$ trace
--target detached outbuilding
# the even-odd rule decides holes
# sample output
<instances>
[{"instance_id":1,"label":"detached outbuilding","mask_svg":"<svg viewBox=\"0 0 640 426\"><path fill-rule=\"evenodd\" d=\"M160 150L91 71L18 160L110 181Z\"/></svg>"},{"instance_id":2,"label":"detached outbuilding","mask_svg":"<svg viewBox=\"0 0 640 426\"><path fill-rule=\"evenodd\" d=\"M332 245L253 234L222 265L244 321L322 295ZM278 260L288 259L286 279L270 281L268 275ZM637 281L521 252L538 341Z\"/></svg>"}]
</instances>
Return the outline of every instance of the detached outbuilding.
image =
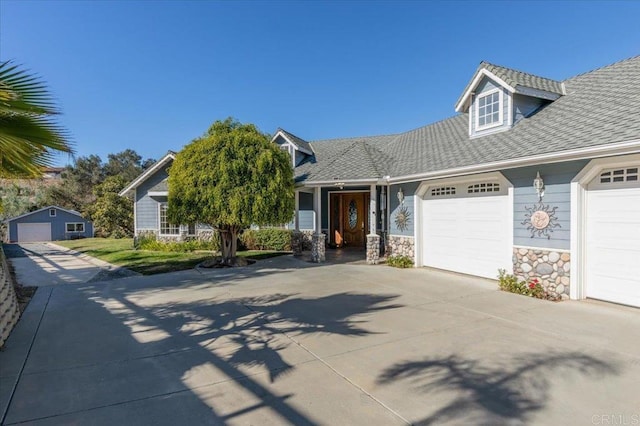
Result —
<instances>
[{"instance_id":1,"label":"detached outbuilding","mask_svg":"<svg viewBox=\"0 0 640 426\"><path fill-rule=\"evenodd\" d=\"M7 220L8 230L8 242L39 242L46 241L65 240L89 237L93 237L93 225L78 212L61 208L57 206L49 206L39 210L27 213Z\"/></svg>"}]
</instances>

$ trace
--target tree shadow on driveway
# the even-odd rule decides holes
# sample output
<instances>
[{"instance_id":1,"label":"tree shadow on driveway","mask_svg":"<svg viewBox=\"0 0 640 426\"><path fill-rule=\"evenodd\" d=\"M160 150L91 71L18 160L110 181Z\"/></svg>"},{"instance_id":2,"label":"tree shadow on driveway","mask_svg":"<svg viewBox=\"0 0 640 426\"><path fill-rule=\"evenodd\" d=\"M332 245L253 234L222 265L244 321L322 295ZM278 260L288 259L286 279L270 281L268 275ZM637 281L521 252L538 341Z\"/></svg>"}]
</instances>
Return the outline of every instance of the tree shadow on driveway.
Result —
<instances>
[{"instance_id":1,"label":"tree shadow on driveway","mask_svg":"<svg viewBox=\"0 0 640 426\"><path fill-rule=\"evenodd\" d=\"M362 316L384 310L397 308L403 306L391 303L398 295L379 295L355 293L340 293L319 297L303 297L299 294L273 294L264 296L232 298L189 294L184 303L178 300L162 301L160 295L152 288L114 291L99 287L85 286L81 291L90 299L103 307L121 324L127 325L133 337L140 330L150 331L157 330L166 343L190 354L187 361L181 361L179 379L208 405L219 421L224 423L257 410L267 410L280 419L293 424L316 424L319 420L310 417L288 401L304 388L293 388L282 394L270 385L293 373L300 364L318 361L311 354L305 351L289 337L305 334L320 333L359 337L377 333L367 328ZM228 410L221 402L206 396L204 389L220 381L231 381L248 398L235 403L241 407L236 410ZM208 373L215 378L208 382L201 379ZM261 382L258 377L267 374L268 383ZM297 395L304 400L309 399L310 395ZM252 400L260 400L258 404L251 404Z\"/></svg>"},{"instance_id":2,"label":"tree shadow on driveway","mask_svg":"<svg viewBox=\"0 0 640 426\"><path fill-rule=\"evenodd\" d=\"M378 384L389 384L396 381L405 381L410 383L419 391L433 397L434 401L441 401L436 396L448 398L449 402L435 408L430 415L413 424L426 425L446 423L459 424L518 424L530 422L533 414L544 408L549 396L551 385L551 379L555 376L572 374L576 375L600 377L618 374L620 369L615 363L602 361L594 357L577 352L551 352L549 353L527 353L509 358L499 357L487 360L466 359L457 355L452 355L442 358L427 358L420 360L397 363L383 372L377 379Z\"/></svg>"}]
</instances>

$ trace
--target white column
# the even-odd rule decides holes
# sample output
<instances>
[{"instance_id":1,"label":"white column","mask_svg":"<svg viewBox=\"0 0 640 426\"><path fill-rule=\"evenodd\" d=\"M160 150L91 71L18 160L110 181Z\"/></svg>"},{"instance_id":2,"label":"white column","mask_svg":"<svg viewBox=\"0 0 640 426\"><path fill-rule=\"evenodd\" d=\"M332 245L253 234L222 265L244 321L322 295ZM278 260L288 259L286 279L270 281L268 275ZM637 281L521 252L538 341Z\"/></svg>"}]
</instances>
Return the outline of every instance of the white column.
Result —
<instances>
[{"instance_id":1,"label":"white column","mask_svg":"<svg viewBox=\"0 0 640 426\"><path fill-rule=\"evenodd\" d=\"M370 200L369 215L370 213L369 222L369 234L376 234L377 223L376 219L377 197L376 185L374 183L370 188Z\"/></svg>"},{"instance_id":2,"label":"white column","mask_svg":"<svg viewBox=\"0 0 640 426\"><path fill-rule=\"evenodd\" d=\"M295 212L294 219L295 231L299 231L299 199L300 191L295 191Z\"/></svg>"},{"instance_id":3,"label":"white column","mask_svg":"<svg viewBox=\"0 0 640 426\"><path fill-rule=\"evenodd\" d=\"M314 187L314 208L316 217L315 232L316 234L320 234L322 230L322 225L321 202L321 187Z\"/></svg>"}]
</instances>

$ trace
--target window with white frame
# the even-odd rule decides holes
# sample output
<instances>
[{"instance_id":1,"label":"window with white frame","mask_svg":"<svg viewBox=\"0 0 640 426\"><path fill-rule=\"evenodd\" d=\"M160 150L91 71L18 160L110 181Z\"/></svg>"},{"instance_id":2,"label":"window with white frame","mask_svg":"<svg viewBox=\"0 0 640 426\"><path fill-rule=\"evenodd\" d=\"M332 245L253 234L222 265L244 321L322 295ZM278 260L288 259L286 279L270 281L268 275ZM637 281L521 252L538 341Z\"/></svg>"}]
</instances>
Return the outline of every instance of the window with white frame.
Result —
<instances>
[{"instance_id":1,"label":"window with white frame","mask_svg":"<svg viewBox=\"0 0 640 426\"><path fill-rule=\"evenodd\" d=\"M52 217L56 217L57 212L55 208L51 208L50 210L49 208L49 216Z\"/></svg>"},{"instance_id":2,"label":"window with white frame","mask_svg":"<svg viewBox=\"0 0 640 426\"><path fill-rule=\"evenodd\" d=\"M639 171L639 167L631 167L627 168L623 168L603 171L600 175L600 183L632 182L637 182L640 176Z\"/></svg>"},{"instance_id":3,"label":"window with white frame","mask_svg":"<svg viewBox=\"0 0 640 426\"><path fill-rule=\"evenodd\" d=\"M476 127L479 129L496 126L502 124L502 92L499 88L484 94L479 95L476 100Z\"/></svg>"},{"instance_id":4,"label":"window with white frame","mask_svg":"<svg viewBox=\"0 0 640 426\"><path fill-rule=\"evenodd\" d=\"M84 223L80 222L76 223L66 223L66 233L77 233L84 232Z\"/></svg>"},{"instance_id":5,"label":"window with white frame","mask_svg":"<svg viewBox=\"0 0 640 426\"><path fill-rule=\"evenodd\" d=\"M500 183L492 183L489 182L485 183L480 183L469 185L466 192L470 194L475 193L496 192L500 192Z\"/></svg>"},{"instance_id":6,"label":"window with white frame","mask_svg":"<svg viewBox=\"0 0 640 426\"><path fill-rule=\"evenodd\" d=\"M180 231L179 225L170 224L168 221L167 214L168 207L167 204L160 204L159 209L159 215L160 235L179 235Z\"/></svg>"},{"instance_id":7,"label":"window with white frame","mask_svg":"<svg viewBox=\"0 0 640 426\"><path fill-rule=\"evenodd\" d=\"M456 193L456 188L452 186L445 186L441 187L438 187L431 189L431 196L433 197L451 195L455 195Z\"/></svg>"}]
</instances>

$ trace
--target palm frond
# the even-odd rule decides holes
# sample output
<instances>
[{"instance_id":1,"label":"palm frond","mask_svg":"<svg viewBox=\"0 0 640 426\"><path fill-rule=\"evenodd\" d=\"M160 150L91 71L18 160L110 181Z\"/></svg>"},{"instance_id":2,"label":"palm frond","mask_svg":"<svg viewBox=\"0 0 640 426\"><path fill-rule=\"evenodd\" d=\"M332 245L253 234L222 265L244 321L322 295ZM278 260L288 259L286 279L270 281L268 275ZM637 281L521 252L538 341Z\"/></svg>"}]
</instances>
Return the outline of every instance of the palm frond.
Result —
<instances>
[{"instance_id":1,"label":"palm frond","mask_svg":"<svg viewBox=\"0 0 640 426\"><path fill-rule=\"evenodd\" d=\"M69 133L54 120L53 116L60 113L55 101L39 77L30 74L10 61L0 62L0 176L36 176L42 173L42 168L51 165L55 152L64 152L73 155L74 151Z\"/></svg>"}]
</instances>

